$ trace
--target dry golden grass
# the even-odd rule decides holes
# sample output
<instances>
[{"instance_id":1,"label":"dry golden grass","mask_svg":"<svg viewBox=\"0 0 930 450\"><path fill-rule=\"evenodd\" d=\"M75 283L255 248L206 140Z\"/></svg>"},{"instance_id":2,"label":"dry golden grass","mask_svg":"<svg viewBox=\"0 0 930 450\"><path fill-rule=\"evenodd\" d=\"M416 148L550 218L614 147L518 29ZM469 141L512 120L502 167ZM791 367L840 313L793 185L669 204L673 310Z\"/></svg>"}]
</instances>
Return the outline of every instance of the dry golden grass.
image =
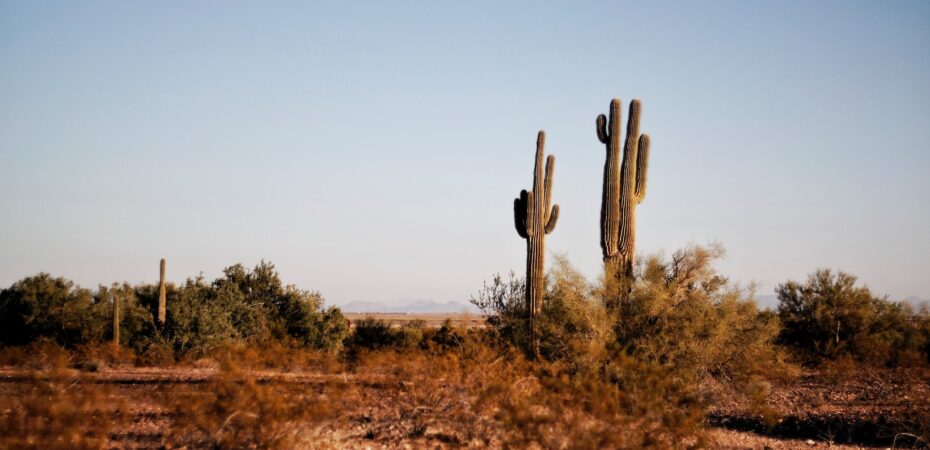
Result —
<instances>
[{"instance_id":1,"label":"dry golden grass","mask_svg":"<svg viewBox=\"0 0 930 450\"><path fill-rule=\"evenodd\" d=\"M19 449L94 449L105 448L109 442L109 435L125 418L120 406L107 401L109 387L90 384L79 372L68 367L72 356L62 351L45 353L47 368L33 372L18 394L12 396L4 406L0 420L0 448Z\"/></svg>"},{"instance_id":2,"label":"dry golden grass","mask_svg":"<svg viewBox=\"0 0 930 450\"><path fill-rule=\"evenodd\" d=\"M52 346L27 352L5 349L0 356L26 364L29 370L0 369L1 448L105 448L109 447L266 448L461 448L690 448L717 445L705 427L704 394L687 374L624 356L594 372L576 364L528 361L518 352L495 347L462 330L452 330L460 335L456 344L359 352L350 364L329 354L283 347L234 347L208 358L162 368L132 367L116 357L105 359L105 349L85 349L80 355ZM902 421L887 430L922 436L929 387L923 373L912 376L901 372L861 373L840 378L838 372L857 369L847 366L823 373L809 374L790 384L759 384L748 391L759 399L732 398L737 402L725 408L714 404L711 416L743 420L738 426L760 425L756 432L765 432L765 407L776 409L813 433L827 433L814 427L822 417L830 424L854 423L859 415L895 417ZM90 354L104 361L94 372L80 361Z\"/></svg>"},{"instance_id":3,"label":"dry golden grass","mask_svg":"<svg viewBox=\"0 0 930 450\"><path fill-rule=\"evenodd\" d=\"M180 395L164 399L165 405L182 425L181 442L194 448L234 448L285 449L294 448L309 435L320 422L335 416L337 411L326 396L316 392L306 392L286 383L268 382L259 378L255 373L239 366L239 361L227 358L223 362L218 374L209 381L203 389L191 390Z\"/></svg>"},{"instance_id":4,"label":"dry golden grass","mask_svg":"<svg viewBox=\"0 0 930 450\"><path fill-rule=\"evenodd\" d=\"M637 448L647 445L685 448L701 442L700 407L683 402L667 403L668 399L690 399L667 382L666 373L643 372L632 366L625 367L638 377L626 377L623 386L592 374L580 374L566 366L528 362L518 353L505 353L464 337L460 346L435 345L425 350L388 350L359 354L350 367L319 353L284 355L278 365L262 349L238 348L215 360L163 369L101 367L95 372L79 372L69 368L76 358L64 351L43 356L47 368L16 383L5 383L0 399L15 399L2 416L4 448L88 448L157 446L199 448L307 448L383 446L513 448ZM4 369L3 375L9 382L13 377Z\"/></svg>"}]
</instances>

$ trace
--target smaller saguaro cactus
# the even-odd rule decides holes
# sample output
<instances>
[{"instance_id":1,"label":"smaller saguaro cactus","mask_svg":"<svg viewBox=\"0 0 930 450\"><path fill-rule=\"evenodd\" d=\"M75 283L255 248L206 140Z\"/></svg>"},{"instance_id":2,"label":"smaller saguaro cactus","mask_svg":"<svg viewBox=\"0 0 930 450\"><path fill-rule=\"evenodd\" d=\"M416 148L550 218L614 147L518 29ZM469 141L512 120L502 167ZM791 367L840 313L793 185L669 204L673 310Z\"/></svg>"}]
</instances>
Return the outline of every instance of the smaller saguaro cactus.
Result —
<instances>
[{"instance_id":1,"label":"smaller saguaro cactus","mask_svg":"<svg viewBox=\"0 0 930 450\"><path fill-rule=\"evenodd\" d=\"M114 292L113 295L113 316L112 320L113 324L113 344L115 347L119 347L120 339L120 300L119 295Z\"/></svg>"},{"instance_id":2,"label":"smaller saguaro cactus","mask_svg":"<svg viewBox=\"0 0 930 450\"><path fill-rule=\"evenodd\" d=\"M159 294L158 303L157 320L159 326L164 326L166 318L166 283L165 279L166 275L166 261L163 257L160 262L160 271Z\"/></svg>"},{"instance_id":3,"label":"smaller saguaro cactus","mask_svg":"<svg viewBox=\"0 0 930 450\"><path fill-rule=\"evenodd\" d=\"M545 137L544 131L539 131L537 140L532 191L522 190L519 197L514 200L514 215L515 225L518 235L527 241L526 303L534 346L536 345L535 319L540 310L545 291L544 261L545 257L545 236L554 230L559 216L559 205L551 206L553 175L555 159L554 155L549 155L545 163L545 173L543 168Z\"/></svg>"},{"instance_id":4,"label":"smaller saguaro cactus","mask_svg":"<svg viewBox=\"0 0 930 450\"><path fill-rule=\"evenodd\" d=\"M650 141L649 134L639 134L639 125L641 104L638 99L631 100L621 163L620 153L621 125L621 99L613 99L610 104L609 118L602 114L596 118L597 135L600 142L606 145L606 159L604 171L601 217L601 244L606 273L609 278L620 281L621 299L629 295L633 279L633 265L635 256L636 206L645 198Z\"/></svg>"}]
</instances>

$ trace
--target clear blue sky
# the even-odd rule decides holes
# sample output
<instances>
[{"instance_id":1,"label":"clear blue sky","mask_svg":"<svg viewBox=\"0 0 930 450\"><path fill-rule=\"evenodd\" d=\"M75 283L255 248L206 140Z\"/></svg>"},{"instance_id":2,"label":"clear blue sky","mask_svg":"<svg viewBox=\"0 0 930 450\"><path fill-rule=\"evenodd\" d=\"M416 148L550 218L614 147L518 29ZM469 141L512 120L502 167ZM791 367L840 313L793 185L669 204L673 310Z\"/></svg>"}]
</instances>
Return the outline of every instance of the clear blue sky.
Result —
<instances>
[{"instance_id":1,"label":"clear blue sky","mask_svg":"<svg viewBox=\"0 0 930 450\"><path fill-rule=\"evenodd\" d=\"M638 211L638 250L668 252L692 242L722 241L729 253L720 268L734 280L759 282L765 295L778 283L826 266L853 272L881 295L930 297L930 2L638 2L634 3L372 2L4 2L0 12L0 286L44 270L91 287L116 280L156 281L159 257L167 257L170 280L178 281L201 272L214 278L225 265L272 260L288 283L319 290L331 303L409 299L464 300L495 272L522 271L525 247L512 226L512 198L530 183L536 130L548 131L548 151L558 156L554 200L562 206L561 223L546 243L593 278L600 268L598 217L604 151L595 136L594 121L613 97L643 100L642 128L653 136L648 195Z\"/></svg>"}]
</instances>

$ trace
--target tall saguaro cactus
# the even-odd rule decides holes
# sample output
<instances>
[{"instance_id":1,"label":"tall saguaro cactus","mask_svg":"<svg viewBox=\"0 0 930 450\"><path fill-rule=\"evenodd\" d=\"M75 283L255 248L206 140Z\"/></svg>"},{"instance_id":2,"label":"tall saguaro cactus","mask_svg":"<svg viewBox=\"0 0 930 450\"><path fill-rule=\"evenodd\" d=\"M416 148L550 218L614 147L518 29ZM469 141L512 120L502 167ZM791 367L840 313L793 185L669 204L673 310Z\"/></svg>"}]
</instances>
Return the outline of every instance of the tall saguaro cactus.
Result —
<instances>
[{"instance_id":1,"label":"tall saguaro cactus","mask_svg":"<svg viewBox=\"0 0 930 450\"><path fill-rule=\"evenodd\" d=\"M112 320L113 324L113 343L114 347L118 347L120 342L120 302L119 295L114 292L113 295L113 316Z\"/></svg>"},{"instance_id":2,"label":"tall saguaro cactus","mask_svg":"<svg viewBox=\"0 0 930 450\"><path fill-rule=\"evenodd\" d=\"M650 139L647 134L639 135L639 123L642 103L637 99L631 100L621 163L620 154L621 122L621 99L613 99L610 104L609 119L602 114L597 117L596 124L598 138L606 147L601 214L601 244L606 273L620 282L621 298L628 297L633 281L633 266L635 255L636 207L645 198Z\"/></svg>"},{"instance_id":3,"label":"tall saguaro cactus","mask_svg":"<svg viewBox=\"0 0 930 450\"><path fill-rule=\"evenodd\" d=\"M159 326L164 326L166 318L166 283L165 279L166 273L166 261L163 257L160 262L160 272L159 293L158 304L157 319Z\"/></svg>"},{"instance_id":4,"label":"tall saguaro cactus","mask_svg":"<svg viewBox=\"0 0 930 450\"><path fill-rule=\"evenodd\" d=\"M557 223L559 212L559 205L551 206L553 175L555 159L554 155L549 155L545 162L545 173L543 168L545 137L544 131L539 131L536 149L532 191L521 190L519 198L514 199L514 216L517 233L527 241L526 299L531 328L535 337L535 318L539 313L545 289L544 267L545 253L545 236L553 231Z\"/></svg>"}]
</instances>

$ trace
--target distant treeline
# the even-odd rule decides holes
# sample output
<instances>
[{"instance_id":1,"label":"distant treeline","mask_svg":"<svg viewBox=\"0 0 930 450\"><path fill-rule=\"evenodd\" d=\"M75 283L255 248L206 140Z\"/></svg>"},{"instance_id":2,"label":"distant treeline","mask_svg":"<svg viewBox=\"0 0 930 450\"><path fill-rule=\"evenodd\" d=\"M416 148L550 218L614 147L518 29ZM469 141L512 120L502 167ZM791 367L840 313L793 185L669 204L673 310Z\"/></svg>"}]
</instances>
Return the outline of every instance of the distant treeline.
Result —
<instances>
[{"instance_id":1,"label":"distant treeline","mask_svg":"<svg viewBox=\"0 0 930 450\"><path fill-rule=\"evenodd\" d=\"M867 287L857 285L854 275L826 270L815 271L804 282L788 281L777 286L779 303L775 311L760 310L747 294L714 270L713 262L724 254L720 248L690 247L665 259L655 256L643 258L636 266L636 281L631 294L615 313L604 306L610 287L588 282L562 259L547 275L546 298L539 321L541 356L550 360L578 358L578 348L600 345L623 349L626 353L669 364L697 364L705 371L727 373L785 358L806 364L845 358L880 366L927 365L930 361L930 312L873 295ZM338 352L348 345L354 349L412 348L424 343L423 324L415 322L396 330L376 320L359 321L353 334L339 308L325 307L322 295L283 284L273 264L264 261L250 270L239 263L226 268L222 276L208 283L202 276L187 279L182 285L167 284L166 320L163 326L157 323L158 284L121 284L85 289L66 279L42 273L19 280L0 292L0 344L17 346L48 339L66 348L112 340L114 323L118 323L120 346L154 359L206 354L232 344L257 344L271 340L295 347ZM488 328L473 333L530 352L523 280L512 276L509 281L497 277L471 301L487 315ZM119 298L119 322L113 320L113 303Z\"/></svg>"},{"instance_id":2,"label":"distant treeline","mask_svg":"<svg viewBox=\"0 0 930 450\"><path fill-rule=\"evenodd\" d=\"M227 267L220 278L208 283L202 276L189 278L181 285L167 284L166 321L162 327L157 322L158 284L131 285L126 283L101 286L95 290L81 288L69 280L44 273L22 279L0 292L0 342L9 345L24 345L40 339L52 340L65 347L108 341L113 337L113 303L119 298L120 345L154 357L178 354L202 354L231 343L255 343L271 339L315 349L337 350L348 333L348 323L337 307L323 308L323 297L318 293L284 285L272 264L263 261L250 271L240 264Z\"/></svg>"}]
</instances>

